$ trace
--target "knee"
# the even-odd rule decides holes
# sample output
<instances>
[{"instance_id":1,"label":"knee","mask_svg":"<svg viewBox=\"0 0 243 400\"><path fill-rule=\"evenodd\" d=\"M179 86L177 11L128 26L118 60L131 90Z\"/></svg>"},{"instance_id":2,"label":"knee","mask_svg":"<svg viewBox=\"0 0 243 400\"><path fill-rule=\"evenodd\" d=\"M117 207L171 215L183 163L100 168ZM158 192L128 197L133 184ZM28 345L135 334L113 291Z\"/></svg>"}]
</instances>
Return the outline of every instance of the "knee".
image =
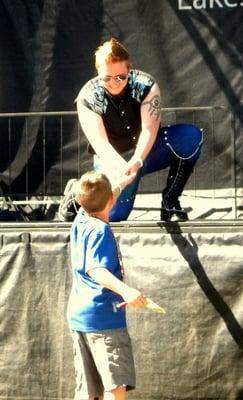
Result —
<instances>
[{"instance_id":1,"label":"knee","mask_svg":"<svg viewBox=\"0 0 243 400\"><path fill-rule=\"evenodd\" d=\"M133 198L127 199L118 200L117 202L111 211L110 214L109 218L110 222L118 222L127 220L133 208L134 200L134 196Z\"/></svg>"},{"instance_id":2,"label":"knee","mask_svg":"<svg viewBox=\"0 0 243 400\"><path fill-rule=\"evenodd\" d=\"M189 159L188 157L188 163L193 167L196 163L200 157L203 143L203 129L198 127L197 125L191 124L186 124L187 128L189 131L191 139L194 139L195 141L195 151Z\"/></svg>"}]
</instances>

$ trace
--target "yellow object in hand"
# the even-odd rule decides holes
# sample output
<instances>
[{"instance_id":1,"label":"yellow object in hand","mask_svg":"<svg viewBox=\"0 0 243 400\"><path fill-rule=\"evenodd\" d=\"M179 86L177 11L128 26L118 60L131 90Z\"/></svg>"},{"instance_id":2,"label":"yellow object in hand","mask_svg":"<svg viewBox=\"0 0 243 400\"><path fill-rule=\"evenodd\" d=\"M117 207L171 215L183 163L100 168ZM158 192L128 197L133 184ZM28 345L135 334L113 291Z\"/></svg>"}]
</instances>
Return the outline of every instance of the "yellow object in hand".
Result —
<instances>
[{"instance_id":1,"label":"yellow object in hand","mask_svg":"<svg viewBox=\"0 0 243 400\"><path fill-rule=\"evenodd\" d=\"M155 312L164 314L166 313L165 309L161 307L156 303L149 298L147 298L148 303L147 303L145 307L148 309L150 309Z\"/></svg>"}]
</instances>

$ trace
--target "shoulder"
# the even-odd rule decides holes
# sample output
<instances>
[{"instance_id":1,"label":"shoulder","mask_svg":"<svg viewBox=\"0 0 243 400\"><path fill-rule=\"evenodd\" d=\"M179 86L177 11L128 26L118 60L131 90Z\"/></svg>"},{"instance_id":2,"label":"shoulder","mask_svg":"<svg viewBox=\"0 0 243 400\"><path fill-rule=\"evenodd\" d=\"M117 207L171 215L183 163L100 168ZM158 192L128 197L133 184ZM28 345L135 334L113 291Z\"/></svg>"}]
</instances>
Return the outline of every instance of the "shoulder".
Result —
<instances>
[{"instance_id":1,"label":"shoulder","mask_svg":"<svg viewBox=\"0 0 243 400\"><path fill-rule=\"evenodd\" d=\"M110 225L101 220L100 219L91 217L85 214L79 213L78 214L74 221L73 225L73 229L79 229L85 236L102 237L111 236L113 235L111 230Z\"/></svg>"},{"instance_id":2,"label":"shoulder","mask_svg":"<svg viewBox=\"0 0 243 400\"><path fill-rule=\"evenodd\" d=\"M104 254L108 257L109 254L113 254L116 249L116 244L114 236L108 223L106 223L97 219L92 220L94 221L89 222L85 235L86 249L92 252L99 252L99 254Z\"/></svg>"},{"instance_id":3,"label":"shoulder","mask_svg":"<svg viewBox=\"0 0 243 400\"><path fill-rule=\"evenodd\" d=\"M77 100L82 97L86 96L90 96L94 92L100 93L104 92L104 89L101 84L100 79L98 76L96 76L85 83L82 87L77 97Z\"/></svg>"},{"instance_id":4,"label":"shoulder","mask_svg":"<svg viewBox=\"0 0 243 400\"><path fill-rule=\"evenodd\" d=\"M129 73L128 83L133 97L140 102L145 98L153 86L156 82L155 78L151 75L143 71L135 69L132 69Z\"/></svg>"},{"instance_id":5,"label":"shoulder","mask_svg":"<svg viewBox=\"0 0 243 400\"><path fill-rule=\"evenodd\" d=\"M131 84L136 84L153 85L155 82L155 78L150 74L140 70L136 69L131 69L130 73L129 74L129 79L131 82Z\"/></svg>"},{"instance_id":6,"label":"shoulder","mask_svg":"<svg viewBox=\"0 0 243 400\"><path fill-rule=\"evenodd\" d=\"M111 228L109 224L97 218L91 218L92 221L90 223L91 227L102 235L111 235L112 233Z\"/></svg>"},{"instance_id":7,"label":"shoulder","mask_svg":"<svg viewBox=\"0 0 243 400\"><path fill-rule=\"evenodd\" d=\"M76 99L76 102L82 104L98 114L102 114L106 105L107 100L106 100L104 87L101 83L100 79L98 76L88 81L81 89Z\"/></svg>"}]
</instances>

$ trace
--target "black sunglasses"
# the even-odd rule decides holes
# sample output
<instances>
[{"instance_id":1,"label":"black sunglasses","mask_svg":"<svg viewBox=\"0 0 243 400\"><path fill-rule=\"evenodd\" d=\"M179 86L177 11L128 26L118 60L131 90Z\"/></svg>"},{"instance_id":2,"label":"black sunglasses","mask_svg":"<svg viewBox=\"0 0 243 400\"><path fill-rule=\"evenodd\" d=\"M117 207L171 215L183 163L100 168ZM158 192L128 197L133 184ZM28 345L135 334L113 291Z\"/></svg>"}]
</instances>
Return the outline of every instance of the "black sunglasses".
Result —
<instances>
[{"instance_id":1,"label":"black sunglasses","mask_svg":"<svg viewBox=\"0 0 243 400\"><path fill-rule=\"evenodd\" d=\"M114 76L110 76L108 75L101 78L104 82L108 82L113 79L114 81L118 83L119 82L126 80L128 76L128 74L121 74Z\"/></svg>"}]
</instances>

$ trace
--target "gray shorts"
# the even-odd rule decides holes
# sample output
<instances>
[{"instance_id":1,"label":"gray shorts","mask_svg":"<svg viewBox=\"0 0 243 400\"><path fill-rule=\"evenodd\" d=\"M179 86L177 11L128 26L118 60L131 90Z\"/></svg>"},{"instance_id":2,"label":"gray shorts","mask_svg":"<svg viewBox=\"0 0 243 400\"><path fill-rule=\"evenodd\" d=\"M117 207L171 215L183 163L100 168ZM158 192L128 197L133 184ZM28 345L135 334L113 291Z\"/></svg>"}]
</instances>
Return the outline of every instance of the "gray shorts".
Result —
<instances>
[{"instance_id":1,"label":"gray shorts","mask_svg":"<svg viewBox=\"0 0 243 400\"><path fill-rule=\"evenodd\" d=\"M76 381L75 400L82 400L91 397L103 396L104 391L111 391L119 387L126 387L127 391L135 388L135 370L130 337L126 329L117 329L115 330L104 331L97 333L90 333L72 332L72 336L74 343L74 361L76 376Z\"/></svg>"}]
</instances>

